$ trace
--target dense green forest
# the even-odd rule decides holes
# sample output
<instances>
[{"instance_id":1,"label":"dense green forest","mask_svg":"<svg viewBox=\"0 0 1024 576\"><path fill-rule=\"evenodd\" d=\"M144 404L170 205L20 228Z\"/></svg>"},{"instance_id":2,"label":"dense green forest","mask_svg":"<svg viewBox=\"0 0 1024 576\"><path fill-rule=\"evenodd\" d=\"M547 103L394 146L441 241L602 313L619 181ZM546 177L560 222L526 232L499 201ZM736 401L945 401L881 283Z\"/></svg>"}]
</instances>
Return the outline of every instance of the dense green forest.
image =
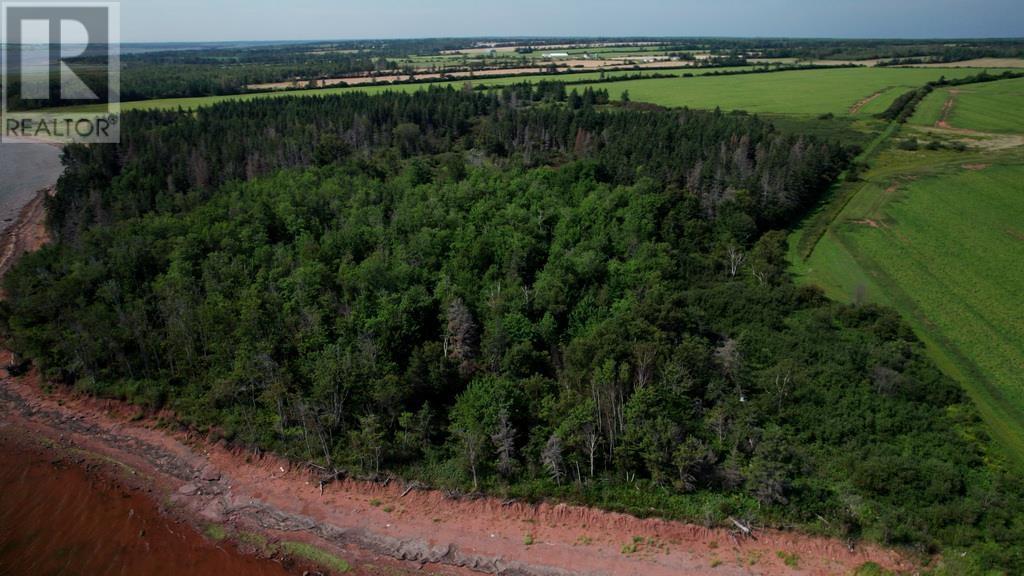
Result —
<instances>
[{"instance_id":1,"label":"dense green forest","mask_svg":"<svg viewBox=\"0 0 1024 576\"><path fill-rule=\"evenodd\" d=\"M48 207L55 243L23 259L4 280L3 327L9 345L52 379L90 393L173 409L187 425L214 430L231 441L365 476L393 472L441 486L527 497L558 497L641 513L719 524L730 516L934 551L957 550L949 559L971 569L1024 570L1024 486L1001 467L964 393L924 358L922 345L893 310L833 303L813 289L795 287L785 271L785 232L827 190L855 153L838 143L782 130L755 116L606 104L607 94L547 84L486 93L449 90L227 103L189 113L125 113L121 145L66 148L67 171Z\"/></svg>"}]
</instances>

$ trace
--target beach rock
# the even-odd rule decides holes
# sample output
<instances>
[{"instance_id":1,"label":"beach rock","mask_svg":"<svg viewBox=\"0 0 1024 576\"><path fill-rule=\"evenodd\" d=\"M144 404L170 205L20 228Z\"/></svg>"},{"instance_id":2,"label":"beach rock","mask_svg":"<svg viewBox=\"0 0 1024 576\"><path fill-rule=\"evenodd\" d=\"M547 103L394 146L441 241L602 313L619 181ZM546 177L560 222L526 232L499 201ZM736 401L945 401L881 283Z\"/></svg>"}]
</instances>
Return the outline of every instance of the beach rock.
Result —
<instances>
[{"instance_id":1,"label":"beach rock","mask_svg":"<svg viewBox=\"0 0 1024 576\"><path fill-rule=\"evenodd\" d=\"M220 472L215 468L211 465L207 465L200 473L200 478L205 481L210 482L216 482L220 480L222 476Z\"/></svg>"},{"instance_id":2,"label":"beach rock","mask_svg":"<svg viewBox=\"0 0 1024 576\"><path fill-rule=\"evenodd\" d=\"M197 494L199 490L198 486L192 483L189 483L182 486L177 490L179 494L187 496L191 496Z\"/></svg>"},{"instance_id":3,"label":"beach rock","mask_svg":"<svg viewBox=\"0 0 1024 576\"><path fill-rule=\"evenodd\" d=\"M200 513L200 517L211 522L219 523L224 521L224 516L223 507L218 499L213 499Z\"/></svg>"}]
</instances>

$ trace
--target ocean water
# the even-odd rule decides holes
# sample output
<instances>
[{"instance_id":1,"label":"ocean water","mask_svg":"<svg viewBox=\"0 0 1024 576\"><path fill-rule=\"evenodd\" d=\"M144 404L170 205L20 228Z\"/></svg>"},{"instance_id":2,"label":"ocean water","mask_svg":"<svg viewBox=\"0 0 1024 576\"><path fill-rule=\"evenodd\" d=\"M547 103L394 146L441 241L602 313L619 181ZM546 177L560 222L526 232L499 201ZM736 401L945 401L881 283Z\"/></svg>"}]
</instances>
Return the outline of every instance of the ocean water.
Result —
<instances>
[{"instance_id":1,"label":"ocean water","mask_svg":"<svg viewBox=\"0 0 1024 576\"><path fill-rule=\"evenodd\" d=\"M29 66L42 66L47 63L49 56L49 46L36 44L22 44L21 48L23 52L22 57L20 62L10 61L8 71L13 71L23 64ZM78 55L82 53L86 46L83 44L67 44L62 47L62 52L65 56ZM130 53L134 51L121 49L119 45L113 45L112 53ZM0 63L6 63L6 58L7 50L5 45L3 50L0 50Z\"/></svg>"},{"instance_id":2,"label":"ocean water","mask_svg":"<svg viewBox=\"0 0 1024 576\"><path fill-rule=\"evenodd\" d=\"M0 230L4 230L15 221L22 207L32 200L37 191L54 185L63 171L61 163L61 150L55 146L33 143L2 143L0 147Z\"/></svg>"},{"instance_id":3,"label":"ocean water","mask_svg":"<svg viewBox=\"0 0 1024 576\"><path fill-rule=\"evenodd\" d=\"M241 555L233 547L208 541L188 526L174 522L160 514L156 505L145 496L126 491L97 475L88 473L77 465L0 441L0 456L5 464L0 467L0 575L111 576L290 576L280 563Z\"/></svg>"}]
</instances>

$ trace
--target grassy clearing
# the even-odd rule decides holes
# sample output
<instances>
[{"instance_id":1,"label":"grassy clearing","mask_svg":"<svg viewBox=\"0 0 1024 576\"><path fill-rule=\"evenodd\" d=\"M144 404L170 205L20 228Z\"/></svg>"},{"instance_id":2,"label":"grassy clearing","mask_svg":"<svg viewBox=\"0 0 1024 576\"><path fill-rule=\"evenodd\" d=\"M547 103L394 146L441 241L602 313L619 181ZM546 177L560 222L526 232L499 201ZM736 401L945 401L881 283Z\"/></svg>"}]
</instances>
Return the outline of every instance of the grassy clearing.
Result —
<instances>
[{"instance_id":1,"label":"grassy clearing","mask_svg":"<svg viewBox=\"0 0 1024 576\"><path fill-rule=\"evenodd\" d=\"M873 113L882 111L901 93L941 77L958 78L976 74L977 70L874 68L847 68L791 71L777 73L686 79L658 79L600 84L614 97L627 89L634 101L644 101L672 107L739 109L760 113L821 114L847 115L853 105L880 91L884 92L857 114L868 118Z\"/></svg>"},{"instance_id":2,"label":"grassy clearing","mask_svg":"<svg viewBox=\"0 0 1024 576\"><path fill-rule=\"evenodd\" d=\"M875 97L861 107L858 111L856 115L860 117L872 117L878 114L884 113L894 99L900 95L903 87L886 87L880 90L877 97Z\"/></svg>"},{"instance_id":3,"label":"grassy clearing","mask_svg":"<svg viewBox=\"0 0 1024 576\"><path fill-rule=\"evenodd\" d=\"M944 108L951 96L948 90L944 88L935 90L922 100L919 104L916 112L909 122L910 124L920 126L934 126L942 119Z\"/></svg>"},{"instance_id":4,"label":"grassy clearing","mask_svg":"<svg viewBox=\"0 0 1024 576\"><path fill-rule=\"evenodd\" d=\"M1020 305L1020 294L1024 294L1024 202L1019 183L1024 180L1024 152L1018 149L1000 153L887 150L835 216L807 259L795 248L790 254L799 279L822 286L830 296L842 300L858 299L895 306L910 320L944 370L963 383L989 424L990 430L1020 463L1024 463L1024 390L1018 374L1024 362L1024 310ZM796 247L817 223L812 217L790 243Z\"/></svg>"},{"instance_id":5,"label":"grassy clearing","mask_svg":"<svg viewBox=\"0 0 1024 576\"><path fill-rule=\"evenodd\" d=\"M791 261L801 261L810 256L822 237L839 215L858 194L863 187L869 185L856 178L851 178L849 173L843 173L819 207L806 218L804 225L790 236ZM854 160L860 165L866 164L887 144L899 127L894 124L883 125L878 121L875 132L869 134L867 125L862 127L864 131L860 140L848 137L845 132L835 131L834 136L848 142L855 142L863 146L863 152ZM875 136L868 141L868 134Z\"/></svg>"},{"instance_id":6,"label":"grassy clearing","mask_svg":"<svg viewBox=\"0 0 1024 576\"><path fill-rule=\"evenodd\" d=\"M940 89L929 95L922 103L911 122L917 125L931 126L943 119L943 113L951 97L953 102L946 119L952 127L994 133L1024 133L1024 77L987 83Z\"/></svg>"},{"instance_id":7,"label":"grassy clearing","mask_svg":"<svg viewBox=\"0 0 1024 576\"><path fill-rule=\"evenodd\" d=\"M790 258L799 279L822 286L829 295L840 300L864 300L893 306L902 311L929 346L930 353L945 372L965 385L986 421L990 431L1018 464L1024 464L1024 388L1019 375L1024 362L1024 312L1019 303L1024 290L1024 194L1019 183L1024 181L1024 149L1019 147L997 152L978 149L970 152L886 150L861 182L846 184L842 200L834 200L809 218L791 238ZM910 124L929 127L945 117L954 128L1006 134L1024 134L1024 78L936 90L922 102ZM917 133L911 128L898 138L961 139L964 135L949 131Z\"/></svg>"}]
</instances>

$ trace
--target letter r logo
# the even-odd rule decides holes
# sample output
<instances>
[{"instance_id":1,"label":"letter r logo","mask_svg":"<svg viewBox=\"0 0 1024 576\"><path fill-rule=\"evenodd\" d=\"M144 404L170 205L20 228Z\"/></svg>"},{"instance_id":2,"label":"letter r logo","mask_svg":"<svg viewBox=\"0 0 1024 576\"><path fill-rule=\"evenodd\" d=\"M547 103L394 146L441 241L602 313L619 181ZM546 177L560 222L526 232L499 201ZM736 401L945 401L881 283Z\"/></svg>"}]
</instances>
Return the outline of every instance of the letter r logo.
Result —
<instances>
[{"instance_id":1,"label":"letter r logo","mask_svg":"<svg viewBox=\"0 0 1024 576\"><path fill-rule=\"evenodd\" d=\"M120 141L120 3L116 0L0 0L0 64L2 71L0 78L1 114L6 124L0 128L0 141L21 141L26 137L65 142L112 143Z\"/></svg>"},{"instance_id":2,"label":"letter r logo","mask_svg":"<svg viewBox=\"0 0 1024 576\"><path fill-rule=\"evenodd\" d=\"M5 64L7 75L21 87L18 94L22 100L69 101L107 101L108 76L105 72L113 62L110 50L113 44L111 10L116 10L117 5L109 3L92 3L4 2Z\"/></svg>"},{"instance_id":3,"label":"letter r logo","mask_svg":"<svg viewBox=\"0 0 1024 576\"><path fill-rule=\"evenodd\" d=\"M27 100L50 100L51 74L55 71L59 74L60 100L95 100L100 99L74 72L64 60L85 55L89 44L88 29L79 21L61 18L52 20L26 19L21 21L21 38L40 46L59 45L56 64L51 61L47 67L48 74L23 74L21 84L21 98ZM20 70L32 70L31 51L23 50L21 55ZM84 32L84 42L74 41L82 38Z\"/></svg>"}]
</instances>

